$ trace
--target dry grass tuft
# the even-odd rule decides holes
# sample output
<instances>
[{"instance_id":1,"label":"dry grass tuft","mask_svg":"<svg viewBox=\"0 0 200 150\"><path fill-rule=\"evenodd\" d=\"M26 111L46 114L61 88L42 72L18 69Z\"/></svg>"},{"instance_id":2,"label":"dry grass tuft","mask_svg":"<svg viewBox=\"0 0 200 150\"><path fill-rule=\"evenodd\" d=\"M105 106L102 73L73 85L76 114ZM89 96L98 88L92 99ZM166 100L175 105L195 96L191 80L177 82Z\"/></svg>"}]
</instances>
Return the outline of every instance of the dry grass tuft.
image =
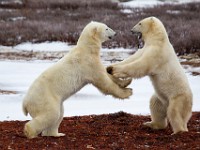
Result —
<instances>
[{"instance_id":1,"label":"dry grass tuft","mask_svg":"<svg viewBox=\"0 0 200 150\"><path fill-rule=\"evenodd\" d=\"M106 0L100 0L96 1L90 0L37 0L22 0L21 3L17 3L13 0L9 0L8 3L3 3L4 0L0 2L0 45L11 45L11 46L28 41L34 42L53 41L65 41L71 44L75 44L84 26L92 20L105 23L112 28L118 33L114 40L105 43L103 47L121 47L128 48L137 46L137 42L131 34L130 29L140 20L146 17L155 16L162 20L167 30L171 42L175 48L176 52L180 55L187 53L194 53L199 51L200 47L200 33L199 23L200 17L200 3L193 3L178 5L171 5L157 6L153 8L130 8L133 13L127 14L122 12L123 8L116 3Z\"/></svg>"}]
</instances>

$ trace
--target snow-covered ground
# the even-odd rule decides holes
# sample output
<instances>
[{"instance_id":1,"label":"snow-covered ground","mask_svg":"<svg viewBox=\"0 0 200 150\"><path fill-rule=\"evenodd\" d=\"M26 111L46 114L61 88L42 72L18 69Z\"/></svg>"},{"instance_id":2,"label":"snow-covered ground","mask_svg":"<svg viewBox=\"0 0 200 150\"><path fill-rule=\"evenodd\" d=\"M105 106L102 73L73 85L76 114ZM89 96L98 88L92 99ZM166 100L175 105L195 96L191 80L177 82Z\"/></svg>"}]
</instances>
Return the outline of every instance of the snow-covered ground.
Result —
<instances>
[{"instance_id":1,"label":"snow-covered ground","mask_svg":"<svg viewBox=\"0 0 200 150\"><path fill-rule=\"evenodd\" d=\"M200 2L200 0L163 0L165 1L157 0L134 0L130 1L121 3L119 4L126 7L132 7L130 8L138 7L136 8L149 7L153 7L157 5L162 5L167 3L170 4L179 4L183 3L196 2Z\"/></svg>"},{"instance_id":2,"label":"snow-covered ground","mask_svg":"<svg viewBox=\"0 0 200 150\"><path fill-rule=\"evenodd\" d=\"M88 115L93 114L97 114L112 113L122 111L134 114L139 114L146 115L150 113L149 108L149 99L153 93L153 89L150 81L148 77L143 78L138 80L134 80L130 86L133 89L134 93L129 99L123 100L115 99L111 96L105 96L99 92L96 88L91 85L88 85L83 88L77 93L64 102L65 112L64 116ZM0 94L0 121L9 120L26 120L31 118L23 115L22 110L22 101L25 94L28 88L33 81L36 77L53 63L55 63L51 61L13 61L5 60L0 62L0 89L5 90L16 91L17 94ZM68 51L72 47L65 43L59 42L53 42L53 44L49 42L39 44L23 43L14 47L10 47L0 46L0 50L8 51L15 49L19 51L21 50L30 51L41 51L45 52L54 51ZM200 111L200 76L193 76L188 73L187 74L194 96L193 111ZM136 0L119 4L128 7L152 7L156 5L162 5L164 2L157 0ZM120 49L114 49L110 50L106 49L101 49L104 53L108 51L113 52L112 56L116 56L116 53L123 52L122 58L128 56L125 54L133 50ZM196 1L200 0L179 0L175 2L171 0L170 2L175 4ZM110 53L104 56L103 60L104 64L108 65L108 61L104 61L109 57L112 57ZM124 9L123 12L126 13L131 13L131 9Z\"/></svg>"},{"instance_id":3,"label":"snow-covered ground","mask_svg":"<svg viewBox=\"0 0 200 150\"><path fill-rule=\"evenodd\" d=\"M138 8L143 7L152 7L156 5L160 5L164 3L164 2L156 0L132 0L134 1L130 1L121 3L121 5L126 7L130 7L134 8L135 7L140 7Z\"/></svg>"},{"instance_id":4,"label":"snow-covered ground","mask_svg":"<svg viewBox=\"0 0 200 150\"><path fill-rule=\"evenodd\" d=\"M134 93L129 99L123 100L115 99L110 96L105 96L99 92L96 88L91 85L86 86L77 93L65 101L65 116L87 115L91 114L95 114L114 113L114 112L123 111L134 114L140 114L145 115L149 114L149 99L153 93L153 89L150 80L146 77L141 79L133 81L130 87L133 88ZM34 61L30 62L24 61L0 61L0 89L5 90L17 91L18 94L0 95L0 120L26 120L31 118L23 115L21 107L23 98L28 88L35 78L42 72L47 68L55 62L47 61ZM194 102L193 111L200 111L200 92L199 94L200 86L200 77L187 74L192 90L194 94Z\"/></svg>"},{"instance_id":5,"label":"snow-covered ground","mask_svg":"<svg viewBox=\"0 0 200 150\"><path fill-rule=\"evenodd\" d=\"M74 45L69 45L69 44L65 42L55 41L51 42L47 41L46 42L40 43L34 43L28 42L17 45L13 47L3 47L9 49L11 49L12 48L19 51L33 51L48 52L52 52L59 51L57 52L64 51L69 51L73 46ZM123 51L128 52L133 51L133 50L121 48L114 49L102 48L101 51L106 52L125 52ZM0 47L1 49L1 45Z\"/></svg>"},{"instance_id":6,"label":"snow-covered ground","mask_svg":"<svg viewBox=\"0 0 200 150\"><path fill-rule=\"evenodd\" d=\"M164 1L158 0L130 0L132 1L124 2L119 3L119 5L123 6L122 12L128 14L132 13L132 8L138 8L153 7L158 5L171 4L175 5L180 4L192 2L200 2L200 0L162 0ZM179 11L173 10L175 11L168 10L167 13L174 14L180 13Z\"/></svg>"},{"instance_id":7,"label":"snow-covered ground","mask_svg":"<svg viewBox=\"0 0 200 150\"><path fill-rule=\"evenodd\" d=\"M58 41L53 42L45 41L47 42L39 43L34 43L28 42L17 45L13 47L14 49L18 50L33 51L63 51L71 49L72 46L70 46L66 43Z\"/></svg>"}]
</instances>

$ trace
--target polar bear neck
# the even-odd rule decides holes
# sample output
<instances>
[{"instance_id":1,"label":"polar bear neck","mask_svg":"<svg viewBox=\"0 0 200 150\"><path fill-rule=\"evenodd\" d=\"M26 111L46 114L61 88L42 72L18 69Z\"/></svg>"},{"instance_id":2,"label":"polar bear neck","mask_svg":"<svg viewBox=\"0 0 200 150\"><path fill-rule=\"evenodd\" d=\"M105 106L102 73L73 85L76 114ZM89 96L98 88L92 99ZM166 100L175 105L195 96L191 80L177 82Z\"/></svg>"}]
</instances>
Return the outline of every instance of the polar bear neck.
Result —
<instances>
[{"instance_id":1,"label":"polar bear neck","mask_svg":"<svg viewBox=\"0 0 200 150\"><path fill-rule=\"evenodd\" d=\"M81 35L77 43L77 47L78 45L83 46L83 45L87 47L87 46L92 47L90 46L95 47L101 48L102 42L101 41L97 39L92 39L94 38L90 39L92 38L88 39L82 36Z\"/></svg>"},{"instance_id":2,"label":"polar bear neck","mask_svg":"<svg viewBox=\"0 0 200 150\"><path fill-rule=\"evenodd\" d=\"M85 35L81 35L77 43L77 47L79 47L83 50L96 55L100 55L100 48L101 50L102 42L98 39L89 37Z\"/></svg>"},{"instance_id":3,"label":"polar bear neck","mask_svg":"<svg viewBox=\"0 0 200 150\"><path fill-rule=\"evenodd\" d=\"M154 44L159 45L157 44L162 44L168 41L169 40L165 40L169 38L166 38L165 34L161 33L156 33L158 34L153 33L149 33L145 35L143 35L143 39L146 45L150 45Z\"/></svg>"},{"instance_id":4,"label":"polar bear neck","mask_svg":"<svg viewBox=\"0 0 200 150\"><path fill-rule=\"evenodd\" d=\"M158 24L158 26L156 26L150 30L146 33L142 35L142 37L146 45L150 45L155 44L157 45L162 44L170 41L169 40L169 39L166 31L163 25L162 24Z\"/></svg>"}]
</instances>

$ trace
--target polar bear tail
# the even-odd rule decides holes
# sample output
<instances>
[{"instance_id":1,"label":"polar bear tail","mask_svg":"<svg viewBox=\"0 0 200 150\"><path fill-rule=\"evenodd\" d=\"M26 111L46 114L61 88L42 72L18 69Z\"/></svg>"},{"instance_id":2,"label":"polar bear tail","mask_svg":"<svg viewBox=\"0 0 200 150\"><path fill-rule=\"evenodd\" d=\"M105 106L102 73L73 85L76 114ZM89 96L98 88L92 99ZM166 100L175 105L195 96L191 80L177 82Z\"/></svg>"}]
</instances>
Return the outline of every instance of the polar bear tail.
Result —
<instances>
[{"instance_id":1,"label":"polar bear tail","mask_svg":"<svg viewBox=\"0 0 200 150\"><path fill-rule=\"evenodd\" d=\"M28 111L27 111L25 103L23 103L23 109L22 107L24 115L27 116L28 115Z\"/></svg>"}]
</instances>

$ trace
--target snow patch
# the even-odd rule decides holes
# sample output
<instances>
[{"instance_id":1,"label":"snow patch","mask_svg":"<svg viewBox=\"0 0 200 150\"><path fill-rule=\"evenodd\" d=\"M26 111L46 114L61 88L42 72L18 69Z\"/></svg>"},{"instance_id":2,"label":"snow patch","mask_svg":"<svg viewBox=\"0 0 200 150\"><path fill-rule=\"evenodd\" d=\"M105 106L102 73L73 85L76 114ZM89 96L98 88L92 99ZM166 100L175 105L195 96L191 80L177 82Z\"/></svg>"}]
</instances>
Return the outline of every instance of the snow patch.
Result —
<instances>
[{"instance_id":1,"label":"snow patch","mask_svg":"<svg viewBox=\"0 0 200 150\"><path fill-rule=\"evenodd\" d=\"M0 46L0 49L4 49L4 51L7 50L11 50L13 48L15 50L28 51L32 51L49 52L59 51L58 52L64 51L68 51L76 45L69 45L69 44L65 42L55 41L51 42L47 41L46 42L40 43L34 43L28 42L17 45L13 47L5 46ZM136 50L130 49L118 48L114 49L102 48L101 51L104 52L132 52Z\"/></svg>"},{"instance_id":2,"label":"snow patch","mask_svg":"<svg viewBox=\"0 0 200 150\"><path fill-rule=\"evenodd\" d=\"M96 114L114 113L115 112L122 111L133 114L140 114L145 115L150 114L149 105L149 101L151 96L154 92L152 85L148 77L144 77L143 79L133 80L130 86L133 90L133 95L128 99L123 100L115 99L111 96L106 96L99 92L94 86L90 85L85 86L77 93L64 102L65 110L64 116L78 116ZM24 116L22 112L22 104L23 98L29 87L34 80L46 69L55 62L40 62L36 61L32 62L21 61L0 61L0 88L3 90L17 91L17 94L4 95L0 95L0 121L9 120L25 120L30 119L30 115L29 117ZM200 111L200 76L193 76L187 73L188 78L194 95L193 111Z\"/></svg>"},{"instance_id":3,"label":"snow patch","mask_svg":"<svg viewBox=\"0 0 200 150\"><path fill-rule=\"evenodd\" d=\"M33 43L29 42L20 44L13 47L13 48L17 50L30 51L66 51L70 50L73 46L68 45L68 43L66 43L58 41L52 41L54 42L45 41L47 42L39 43Z\"/></svg>"},{"instance_id":4,"label":"snow patch","mask_svg":"<svg viewBox=\"0 0 200 150\"><path fill-rule=\"evenodd\" d=\"M122 6L127 7L133 7L131 8L140 7L153 7L157 5L163 4L163 2L155 0L132 0L134 1L122 2L121 4Z\"/></svg>"},{"instance_id":5,"label":"snow patch","mask_svg":"<svg viewBox=\"0 0 200 150\"><path fill-rule=\"evenodd\" d=\"M188 71L186 72L196 72L200 73L200 67L192 67L188 65L183 67Z\"/></svg>"},{"instance_id":6,"label":"snow patch","mask_svg":"<svg viewBox=\"0 0 200 150\"><path fill-rule=\"evenodd\" d=\"M123 2L119 4L122 5L122 6L130 8L130 7L133 8L138 8L149 7L153 7L157 5L170 4L179 4L193 2L200 2L200 0L175 0L177 1L171 0L163 0L165 1L157 0L131 0L133 1Z\"/></svg>"},{"instance_id":7,"label":"snow patch","mask_svg":"<svg viewBox=\"0 0 200 150\"><path fill-rule=\"evenodd\" d=\"M27 18L22 16L20 17L9 18L10 21L12 21L25 20Z\"/></svg>"},{"instance_id":8,"label":"snow patch","mask_svg":"<svg viewBox=\"0 0 200 150\"><path fill-rule=\"evenodd\" d=\"M130 9L123 9L120 11L127 14L131 14L132 12L132 10Z\"/></svg>"},{"instance_id":9,"label":"snow patch","mask_svg":"<svg viewBox=\"0 0 200 150\"><path fill-rule=\"evenodd\" d=\"M171 14L180 14L182 12L178 10L167 10L166 13Z\"/></svg>"}]
</instances>

